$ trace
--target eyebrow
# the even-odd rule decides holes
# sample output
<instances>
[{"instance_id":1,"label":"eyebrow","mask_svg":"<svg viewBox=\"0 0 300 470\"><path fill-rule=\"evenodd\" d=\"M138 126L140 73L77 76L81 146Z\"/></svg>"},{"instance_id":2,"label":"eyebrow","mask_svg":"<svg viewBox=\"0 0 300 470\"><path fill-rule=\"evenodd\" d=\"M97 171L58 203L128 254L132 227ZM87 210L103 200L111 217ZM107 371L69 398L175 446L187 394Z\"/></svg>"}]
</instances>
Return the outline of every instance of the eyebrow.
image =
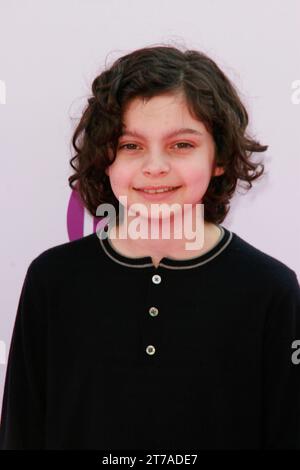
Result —
<instances>
[{"instance_id":1,"label":"eyebrow","mask_svg":"<svg viewBox=\"0 0 300 470\"><path fill-rule=\"evenodd\" d=\"M195 129L191 128L179 128L181 129L176 129L162 136L166 139L179 135L188 134L198 135L203 136L203 133ZM134 130L125 130L121 133L120 137L127 136L135 137L143 139L144 137L138 132Z\"/></svg>"}]
</instances>

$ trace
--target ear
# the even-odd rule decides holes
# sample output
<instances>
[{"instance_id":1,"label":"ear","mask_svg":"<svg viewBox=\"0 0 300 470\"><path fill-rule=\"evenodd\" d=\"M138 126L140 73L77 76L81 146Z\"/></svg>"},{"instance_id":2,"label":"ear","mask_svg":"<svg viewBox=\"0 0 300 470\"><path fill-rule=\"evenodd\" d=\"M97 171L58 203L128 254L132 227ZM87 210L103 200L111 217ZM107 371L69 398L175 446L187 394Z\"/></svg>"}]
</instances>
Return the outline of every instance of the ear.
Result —
<instances>
[{"instance_id":1,"label":"ear","mask_svg":"<svg viewBox=\"0 0 300 470\"><path fill-rule=\"evenodd\" d=\"M224 172L224 168L220 166L216 166L214 171L213 176L219 176L223 174Z\"/></svg>"},{"instance_id":2,"label":"ear","mask_svg":"<svg viewBox=\"0 0 300 470\"><path fill-rule=\"evenodd\" d=\"M108 177L109 175L109 166L105 168L105 172Z\"/></svg>"}]
</instances>

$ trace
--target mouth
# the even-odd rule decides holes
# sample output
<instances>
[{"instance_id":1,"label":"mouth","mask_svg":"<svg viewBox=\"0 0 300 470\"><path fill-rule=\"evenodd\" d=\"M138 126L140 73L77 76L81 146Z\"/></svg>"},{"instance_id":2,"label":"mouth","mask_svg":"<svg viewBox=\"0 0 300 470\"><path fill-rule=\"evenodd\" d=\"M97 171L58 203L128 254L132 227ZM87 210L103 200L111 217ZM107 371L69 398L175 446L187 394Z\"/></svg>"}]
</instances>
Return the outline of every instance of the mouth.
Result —
<instances>
[{"instance_id":1,"label":"mouth","mask_svg":"<svg viewBox=\"0 0 300 470\"><path fill-rule=\"evenodd\" d=\"M163 193L175 191L177 189L181 187L179 186L164 186L166 187L161 186L160 187L156 187L138 188L132 188L140 192L142 192L148 194L161 194Z\"/></svg>"},{"instance_id":2,"label":"mouth","mask_svg":"<svg viewBox=\"0 0 300 470\"><path fill-rule=\"evenodd\" d=\"M139 188L132 188L135 189L143 198L143 199L151 201L160 201L165 200L171 197L173 193L175 193L182 186L177 186L175 187L162 187L154 189L143 188L137 189Z\"/></svg>"}]
</instances>

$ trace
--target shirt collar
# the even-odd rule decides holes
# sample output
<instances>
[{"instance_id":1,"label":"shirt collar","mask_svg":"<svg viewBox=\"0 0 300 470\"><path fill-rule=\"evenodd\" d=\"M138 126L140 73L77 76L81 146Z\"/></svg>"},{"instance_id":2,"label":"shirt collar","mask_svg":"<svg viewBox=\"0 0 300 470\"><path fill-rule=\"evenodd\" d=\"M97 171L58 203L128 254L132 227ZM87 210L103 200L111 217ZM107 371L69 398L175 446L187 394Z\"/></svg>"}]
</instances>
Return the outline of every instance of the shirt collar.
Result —
<instances>
[{"instance_id":1,"label":"shirt collar","mask_svg":"<svg viewBox=\"0 0 300 470\"><path fill-rule=\"evenodd\" d=\"M177 259L170 257L163 257L161 260L157 269L161 267L169 269L187 269L196 268L205 264L211 261L221 254L224 251L231 241L233 237L233 233L219 224L217 225L221 231L220 236L215 245L206 252L199 256L186 259ZM117 263L127 267L136 268L148 268L146 267L156 268L155 267L150 256L142 257L130 257L122 254L113 247L107 235L103 237L103 231L108 225L107 223L96 233L103 250L110 259Z\"/></svg>"}]
</instances>

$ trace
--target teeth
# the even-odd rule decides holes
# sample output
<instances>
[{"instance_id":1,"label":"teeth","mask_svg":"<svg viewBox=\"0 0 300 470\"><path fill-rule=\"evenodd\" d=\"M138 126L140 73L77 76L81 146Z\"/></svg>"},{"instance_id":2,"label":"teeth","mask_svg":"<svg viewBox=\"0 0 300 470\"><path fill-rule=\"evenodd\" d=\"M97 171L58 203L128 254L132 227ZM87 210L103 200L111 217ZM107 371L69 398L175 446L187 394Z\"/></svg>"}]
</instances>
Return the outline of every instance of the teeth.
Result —
<instances>
[{"instance_id":1,"label":"teeth","mask_svg":"<svg viewBox=\"0 0 300 470\"><path fill-rule=\"evenodd\" d=\"M176 188L170 188L168 189L149 190L142 190L143 192L150 193L150 194L153 193L153 194L155 193L159 193L171 191L175 189Z\"/></svg>"}]
</instances>

